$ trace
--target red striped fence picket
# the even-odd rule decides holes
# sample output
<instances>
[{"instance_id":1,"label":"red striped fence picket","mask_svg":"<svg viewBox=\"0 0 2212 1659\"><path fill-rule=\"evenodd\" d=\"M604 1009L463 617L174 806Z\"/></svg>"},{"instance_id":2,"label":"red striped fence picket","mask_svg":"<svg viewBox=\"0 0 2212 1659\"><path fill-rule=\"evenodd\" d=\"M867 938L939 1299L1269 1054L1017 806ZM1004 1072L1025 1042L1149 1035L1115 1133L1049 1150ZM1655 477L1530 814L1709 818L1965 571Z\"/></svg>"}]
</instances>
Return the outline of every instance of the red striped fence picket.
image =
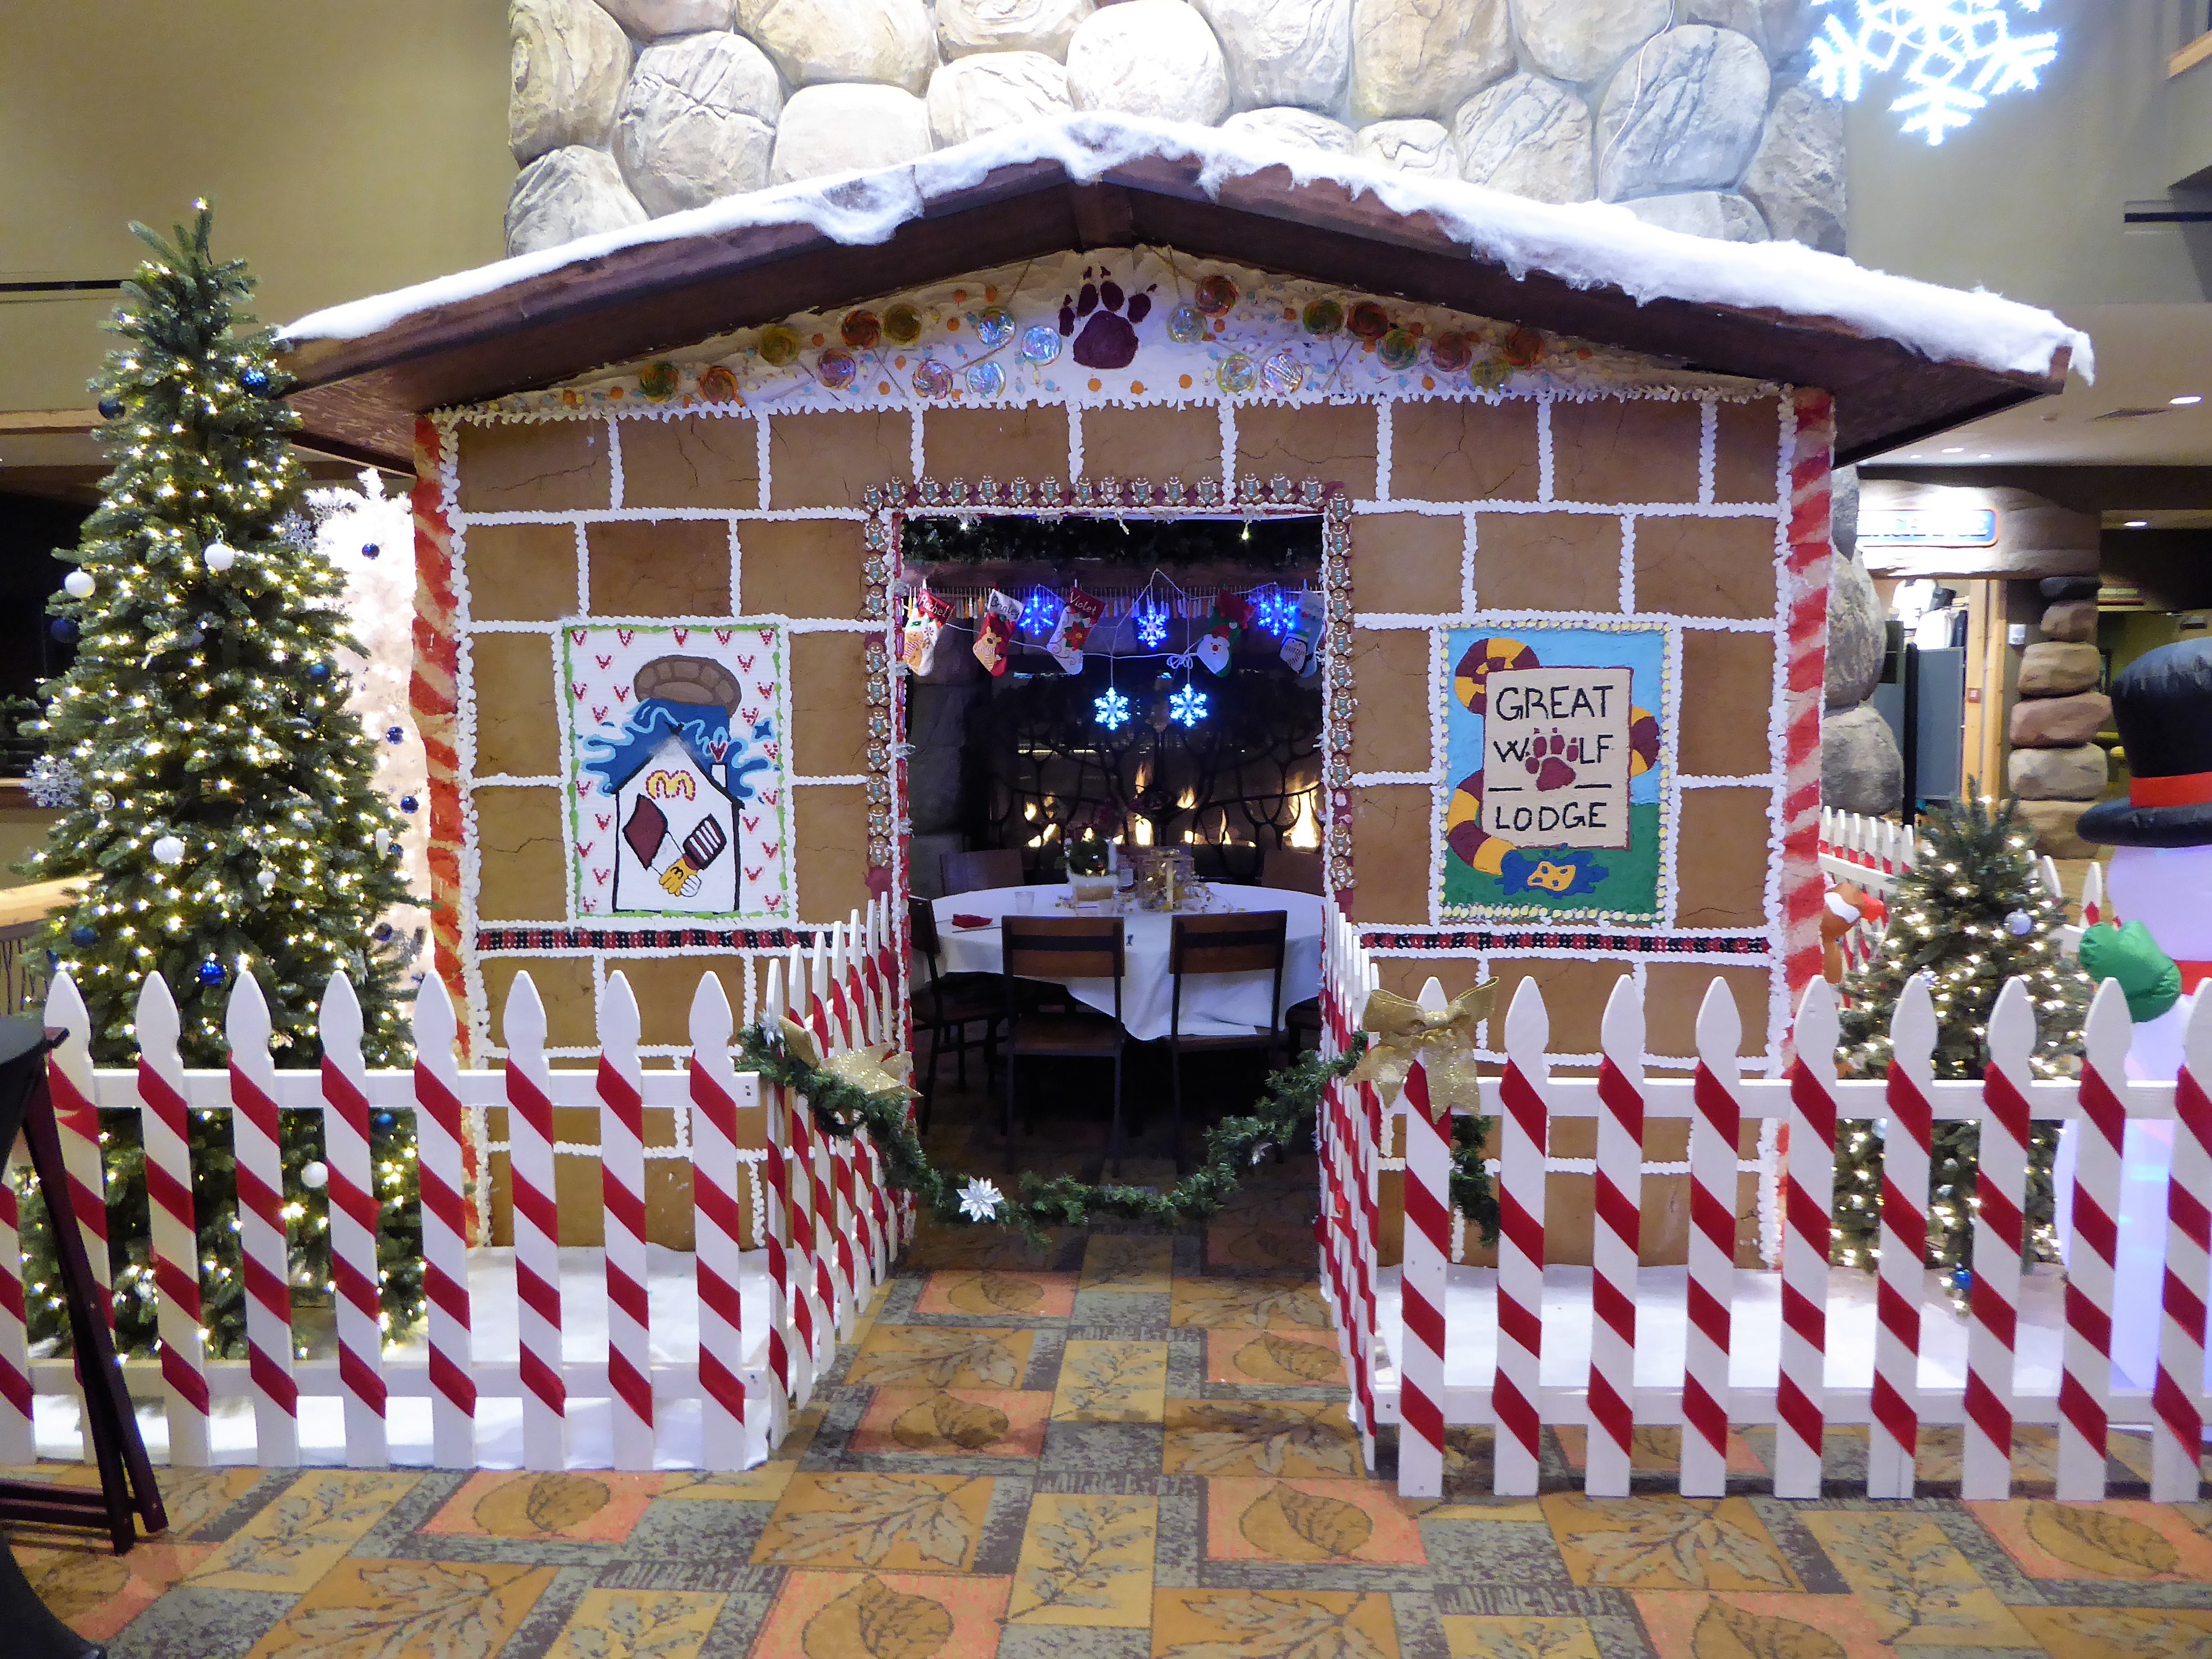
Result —
<instances>
[{"instance_id":1,"label":"red striped fence picket","mask_svg":"<svg viewBox=\"0 0 2212 1659\"><path fill-rule=\"evenodd\" d=\"M276 1068L270 1050L272 1024L258 981L241 976L226 1011L242 1267L245 1274L249 1372L253 1383L257 1461L264 1467L287 1467L299 1462L298 1386L293 1374L293 1320L279 1117L276 1099Z\"/></svg>"}]
</instances>

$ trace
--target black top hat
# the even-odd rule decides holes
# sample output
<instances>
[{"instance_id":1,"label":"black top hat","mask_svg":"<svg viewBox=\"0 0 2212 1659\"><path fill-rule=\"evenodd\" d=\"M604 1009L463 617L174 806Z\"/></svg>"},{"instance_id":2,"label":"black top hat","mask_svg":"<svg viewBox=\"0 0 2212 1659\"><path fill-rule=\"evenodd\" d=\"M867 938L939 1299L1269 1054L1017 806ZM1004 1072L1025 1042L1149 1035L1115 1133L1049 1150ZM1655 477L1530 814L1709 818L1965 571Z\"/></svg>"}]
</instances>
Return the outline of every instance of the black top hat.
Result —
<instances>
[{"instance_id":1,"label":"black top hat","mask_svg":"<svg viewBox=\"0 0 2212 1659\"><path fill-rule=\"evenodd\" d=\"M2111 689L2115 716L2131 777L2129 797L2094 805L2078 820L2077 833L2086 840L2112 845L2178 848L2212 844L2212 639L2171 644L2148 653L2118 677Z\"/></svg>"}]
</instances>

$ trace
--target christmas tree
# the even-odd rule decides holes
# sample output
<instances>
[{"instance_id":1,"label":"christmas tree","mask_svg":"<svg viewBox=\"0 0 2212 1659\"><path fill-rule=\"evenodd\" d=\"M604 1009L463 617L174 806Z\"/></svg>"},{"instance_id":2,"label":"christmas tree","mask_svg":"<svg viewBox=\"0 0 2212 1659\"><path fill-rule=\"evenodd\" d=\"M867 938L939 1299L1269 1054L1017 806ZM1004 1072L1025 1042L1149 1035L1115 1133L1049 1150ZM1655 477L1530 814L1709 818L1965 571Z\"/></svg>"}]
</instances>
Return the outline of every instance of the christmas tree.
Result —
<instances>
[{"instance_id":1,"label":"christmas tree","mask_svg":"<svg viewBox=\"0 0 2212 1659\"><path fill-rule=\"evenodd\" d=\"M2006 981L2024 978L2037 1019L2038 1042L2029 1061L2037 1077L2068 1077L2079 1072L2083 1022L2093 984L2068 956L2057 931L2067 923L2063 903L2045 890L2010 799L1996 810L1971 796L1966 800L1929 811L1919 827L1917 860L1890 901L1890 921L1876 956L1846 980L1839 1069L1845 1076L1881 1077L1889 1067L1891 1022L1905 985L1914 975L1928 975L1939 1028L1933 1068L1938 1079L1977 1079L1985 1068L1985 1023ZM1969 1123L1937 1121L1933 1130L1927 1260L1961 1296L1970 1282L1974 1192L1978 1168L1978 1127ZM1882 1158L1875 1124L1862 1121L1838 1124L1835 1259L1843 1265L1869 1266L1877 1252ZM2053 1253L2051 1169L2058 1127L2039 1122L2031 1139L2026 1218L2030 1255Z\"/></svg>"},{"instance_id":2,"label":"christmas tree","mask_svg":"<svg viewBox=\"0 0 2212 1659\"><path fill-rule=\"evenodd\" d=\"M408 896L398 869L400 817L373 785L376 753L348 702L338 651L356 648L335 601L342 585L298 510L307 477L287 442L299 422L281 401L292 381L273 362L274 337L244 311L253 286L241 263L212 258L206 204L171 243L134 224L154 252L128 283L111 330L124 338L94 384L113 466L75 550L52 629L79 646L74 667L46 687L46 716L24 729L44 740L47 775L68 780L80 795L22 869L31 878L82 878L85 885L45 941L85 998L95 1063L130 1064L133 1013L144 976L160 975L178 1002L186 1066L224 1064L223 1014L239 974L257 977L270 1007L278 1065L307 1067L319 1060L316 1011L331 975L347 975L361 1001L370 1066L404 1062L407 1014L396 949L373 938L380 915ZM245 1353L234 1169L228 1113L192 1114L191 1159L210 1351L220 1358ZM118 1340L126 1351L148 1351L155 1341L143 1155L135 1112L104 1113ZM412 1121L382 1111L373 1121L386 1316L393 1328L418 1318L422 1297ZM319 1116L292 1112L283 1126L295 1301L327 1296L330 1278Z\"/></svg>"}]
</instances>

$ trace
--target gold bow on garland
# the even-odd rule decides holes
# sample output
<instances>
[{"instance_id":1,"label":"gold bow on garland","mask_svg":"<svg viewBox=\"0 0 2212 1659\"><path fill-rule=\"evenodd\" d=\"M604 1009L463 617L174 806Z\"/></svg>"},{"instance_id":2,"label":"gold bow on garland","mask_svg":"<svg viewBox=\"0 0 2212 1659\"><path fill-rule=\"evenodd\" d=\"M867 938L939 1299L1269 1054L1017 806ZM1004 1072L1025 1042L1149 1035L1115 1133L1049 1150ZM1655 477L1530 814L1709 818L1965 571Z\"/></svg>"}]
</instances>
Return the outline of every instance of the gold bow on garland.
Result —
<instances>
[{"instance_id":1,"label":"gold bow on garland","mask_svg":"<svg viewBox=\"0 0 2212 1659\"><path fill-rule=\"evenodd\" d=\"M1428 1013L1418 1003L1380 989L1371 992L1361 1018L1361 1026L1373 1039L1352 1075L1353 1081L1375 1083L1387 1103L1395 1103L1415 1060L1420 1060L1426 1072L1430 1115L1438 1122L1454 1109L1482 1115L1478 1065L1474 1056L1475 1029L1490 1013L1497 986L1492 980L1463 992L1439 1013Z\"/></svg>"},{"instance_id":2,"label":"gold bow on garland","mask_svg":"<svg viewBox=\"0 0 2212 1659\"><path fill-rule=\"evenodd\" d=\"M781 1036L788 1054L808 1068L824 1072L869 1096L896 1092L904 1097L915 1093L906 1079L911 1060L897 1044L884 1044L838 1053L823 1058L813 1033L807 1027L787 1016L781 1019Z\"/></svg>"}]
</instances>

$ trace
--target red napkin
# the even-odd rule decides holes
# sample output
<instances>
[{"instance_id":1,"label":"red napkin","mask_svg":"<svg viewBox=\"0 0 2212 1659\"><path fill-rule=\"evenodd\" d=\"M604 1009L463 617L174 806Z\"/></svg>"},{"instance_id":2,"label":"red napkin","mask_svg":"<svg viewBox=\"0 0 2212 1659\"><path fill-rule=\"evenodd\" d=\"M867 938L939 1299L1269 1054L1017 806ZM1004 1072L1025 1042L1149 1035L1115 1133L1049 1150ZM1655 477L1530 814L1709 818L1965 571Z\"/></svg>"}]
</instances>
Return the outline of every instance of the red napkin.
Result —
<instances>
[{"instance_id":1,"label":"red napkin","mask_svg":"<svg viewBox=\"0 0 2212 1659\"><path fill-rule=\"evenodd\" d=\"M993 919L983 915L957 912L951 919L953 925L962 928L971 929L993 926Z\"/></svg>"}]
</instances>

